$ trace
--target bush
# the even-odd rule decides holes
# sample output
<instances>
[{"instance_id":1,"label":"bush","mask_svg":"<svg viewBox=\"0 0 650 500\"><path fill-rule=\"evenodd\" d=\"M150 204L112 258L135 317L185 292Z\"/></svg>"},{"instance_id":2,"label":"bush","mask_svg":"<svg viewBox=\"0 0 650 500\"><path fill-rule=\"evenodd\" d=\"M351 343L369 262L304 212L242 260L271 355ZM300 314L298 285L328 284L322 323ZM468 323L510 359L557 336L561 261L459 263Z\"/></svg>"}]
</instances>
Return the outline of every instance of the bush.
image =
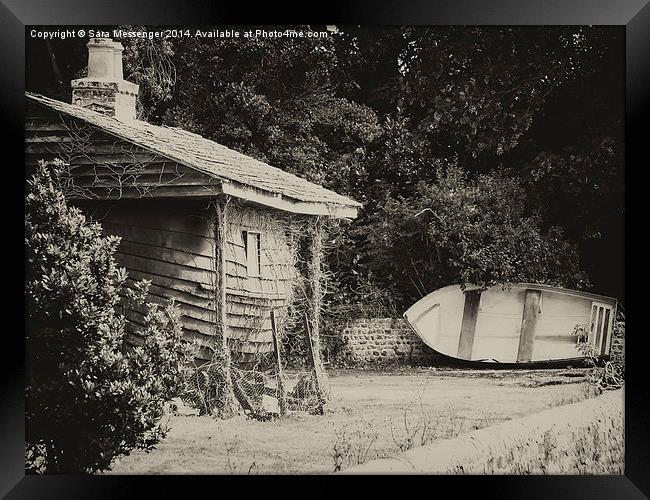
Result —
<instances>
[{"instance_id":1,"label":"bush","mask_svg":"<svg viewBox=\"0 0 650 500\"><path fill-rule=\"evenodd\" d=\"M581 289L588 284L585 275L579 270L577 248L564 238L558 227L545 227L539 216L528 209L524 193L517 178L494 173L484 174L471 178L458 167L439 168L436 182L420 183L409 197L389 198L383 206L370 213L353 228L345 250L349 259L339 259L338 272L356 279L346 286L350 289L358 288L354 281L361 283L371 279L377 288L393 296L398 310L408 307L416 300L441 287L452 284L488 286L521 282L536 282ZM347 263L353 263L354 268L346 268Z\"/></svg>"},{"instance_id":2,"label":"bush","mask_svg":"<svg viewBox=\"0 0 650 500\"><path fill-rule=\"evenodd\" d=\"M625 354L624 349L625 323L624 315L619 311L613 323L612 338L612 344L610 350L610 354L608 358L601 358L596 349L589 341L589 325L575 325L574 334L577 338L577 347L581 354L586 357L587 363L591 370L587 378L588 381L592 386L598 395L606 390L612 390L621 388L624 384L625 372Z\"/></svg>"},{"instance_id":3,"label":"bush","mask_svg":"<svg viewBox=\"0 0 650 500\"><path fill-rule=\"evenodd\" d=\"M62 162L41 163L27 183L25 230L26 256L26 336L27 358L26 411L26 469L31 472L93 472L108 468L114 457L128 453L135 448L150 448L165 435L166 428L161 424L165 403L179 391L185 366L191 355L190 349L183 341L177 311L172 302L164 307L147 304L144 324L134 331L141 340L137 346L127 343L126 319L118 311L127 306L123 300L143 303L148 290L148 282L139 282L132 290L125 287L126 271L118 267L113 256L120 241L117 237L103 236L100 224L88 221L78 208L68 207L60 186Z\"/></svg>"}]
</instances>

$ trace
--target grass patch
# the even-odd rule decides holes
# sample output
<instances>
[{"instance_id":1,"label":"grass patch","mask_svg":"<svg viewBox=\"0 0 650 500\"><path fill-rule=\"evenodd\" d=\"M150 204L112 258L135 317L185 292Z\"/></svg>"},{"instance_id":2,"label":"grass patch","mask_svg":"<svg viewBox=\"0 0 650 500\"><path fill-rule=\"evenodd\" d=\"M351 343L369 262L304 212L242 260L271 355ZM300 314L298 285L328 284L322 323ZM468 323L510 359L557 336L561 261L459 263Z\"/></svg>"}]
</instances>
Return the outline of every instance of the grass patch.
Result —
<instances>
[{"instance_id":1,"label":"grass patch","mask_svg":"<svg viewBox=\"0 0 650 500\"><path fill-rule=\"evenodd\" d=\"M113 463L113 474L221 474L226 473L249 474L328 474L338 467L343 470L357 463L400 453L402 449L418 446L540 411L558 404L570 402L582 389L579 383L528 387L522 384L536 378L547 379L558 374L549 370L542 373L520 370L494 376L475 371L468 377L466 371L442 371L423 369L401 374L352 371L336 371L329 374L333 397L323 416L295 413L278 420L259 422L242 416L222 421L206 416L189 416L182 408L170 418L168 437L149 453L136 452Z\"/></svg>"}]
</instances>

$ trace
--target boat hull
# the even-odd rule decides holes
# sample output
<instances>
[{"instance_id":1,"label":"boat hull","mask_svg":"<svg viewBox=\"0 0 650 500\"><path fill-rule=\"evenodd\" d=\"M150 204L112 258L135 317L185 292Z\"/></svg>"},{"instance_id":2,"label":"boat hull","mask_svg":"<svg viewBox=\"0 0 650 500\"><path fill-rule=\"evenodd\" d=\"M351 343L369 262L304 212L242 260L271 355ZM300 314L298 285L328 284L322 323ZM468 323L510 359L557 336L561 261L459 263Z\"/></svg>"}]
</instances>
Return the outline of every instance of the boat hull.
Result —
<instances>
[{"instance_id":1,"label":"boat hull","mask_svg":"<svg viewBox=\"0 0 650 500\"><path fill-rule=\"evenodd\" d=\"M576 327L584 325L596 356L608 356L611 344L612 330L616 307L616 300L608 297L543 285L521 283L505 288L497 286L482 291L476 287L469 287L464 291L457 285L441 288L423 298L405 312L404 317L415 332L429 347L446 356L465 361L505 364L531 364L562 361L574 361L586 358L577 347Z\"/></svg>"}]
</instances>

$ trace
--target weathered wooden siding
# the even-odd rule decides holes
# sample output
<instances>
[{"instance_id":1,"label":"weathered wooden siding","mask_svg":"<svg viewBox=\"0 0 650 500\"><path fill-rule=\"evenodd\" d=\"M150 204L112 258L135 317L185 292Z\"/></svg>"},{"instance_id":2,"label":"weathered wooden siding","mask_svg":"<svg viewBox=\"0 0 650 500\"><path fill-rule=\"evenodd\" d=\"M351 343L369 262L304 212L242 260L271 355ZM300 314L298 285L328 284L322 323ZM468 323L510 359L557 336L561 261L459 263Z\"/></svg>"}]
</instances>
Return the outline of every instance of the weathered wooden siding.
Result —
<instances>
[{"instance_id":1,"label":"weathered wooden siding","mask_svg":"<svg viewBox=\"0 0 650 500\"><path fill-rule=\"evenodd\" d=\"M134 280L148 279L152 282L147 300L163 304L172 298L180 308L183 331L187 339L197 339L202 346L199 358L210 359L216 331L216 322L214 248L214 227L211 217L212 211L206 202L201 204L184 202L162 203L152 200L133 200L113 204L102 217L102 213L107 207L95 208L95 216L99 217L107 234L120 236L121 240L116 257L118 264L126 268L129 275L127 286L132 286ZM127 316L136 326L142 324L143 310L137 308L128 312Z\"/></svg>"},{"instance_id":2,"label":"weathered wooden siding","mask_svg":"<svg viewBox=\"0 0 650 500\"><path fill-rule=\"evenodd\" d=\"M162 302L172 297L181 308L183 329L186 337L197 340L207 348L202 350L200 358L209 359L217 330L216 326L218 307L215 286L216 280L214 211L206 205L174 203L164 204L149 200L116 203L102 220L106 232L122 237L117 256L118 263L127 268L130 278L152 280L150 300ZM249 366L259 360L261 355L272 352L273 344L270 317L271 308L275 311L279 326L284 322L297 271L294 265L291 238L285 233L291 229L289 220L269 211L241 207L231 202L227 210L226 235L226 319L228 342L234 364L241 366ZM252 277L247 274L245 249L242 237L244 231L254 231L260 233L260 276ZM142 322L142 311L130 311L129 319L138 324Z\"/></svg>"},{"instance_id":3,"label":"weathered wooden siding","mask_svg":"<svg viewBox=\"0 0 650 500\"><path fill-rule=\"evenodd\" d=\"M238 355L233 359L245 362L252 360L259 354L271 352L273 348L270 314L271 309L275 309L278 325L282 325L287 313L286 307L291 299L295 277L297 272L294 261L294 242L291 234L295 229L296 219L278 216L276 212L246 208L231 203L228 209L226 228L226 291L228 335L231 340L231 350ZM260 234L260 276L249 276L247 270L247 259L244 240L244 231L256 232Z\"/></svg>"},{"instance_id":4,"label":"weathered wooden siding","mask_svg":"<svg viewBox=\"0 0 650 500\"><path fill-rule=\"evenodd\" d=\"M208 196L218 194L220 181L162 157L141 147L117 138L83 122L62 116L28 101L26 109L25 134L26 164L28 168L41 160L51 160L58 158L69 164L74 184L68 185L68 197L74 199L119 199L155 197L185 197Z\"/></svg>"}]
</instances>

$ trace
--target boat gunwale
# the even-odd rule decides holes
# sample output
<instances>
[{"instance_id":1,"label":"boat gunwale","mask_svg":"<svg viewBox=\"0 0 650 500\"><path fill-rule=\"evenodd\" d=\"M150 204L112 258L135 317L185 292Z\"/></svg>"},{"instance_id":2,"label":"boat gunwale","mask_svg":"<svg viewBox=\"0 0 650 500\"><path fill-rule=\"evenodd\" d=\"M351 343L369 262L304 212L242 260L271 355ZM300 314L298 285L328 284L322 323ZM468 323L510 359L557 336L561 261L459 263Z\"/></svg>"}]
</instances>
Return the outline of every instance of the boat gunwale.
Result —
<instances>
[{"instance_id":1,"label":"boat gunwale","mask_svg":"<svg viewBox=\"0 0 650 500\"><path fill-rule=\"evenodd\" d=\"M603 302L614 307L618 305L618 300L615 298L590 292L569 289L550 285L531 283L512 283L514 284L494 285L489 287L485 290L496 287L501 287L502 290L510 288L521 288L551 292L567 295L587 298ZM422 302L426 299L441 295L448 292L452 289L460 289L462 285L452 284L440 288L426 295L410 306L402 315L408 321L407 315L414 307ZM463 293L468 290L474 290L482 288L477 285L467 285L464 290L459 290Z\"/></svg>"}]
</instances>

